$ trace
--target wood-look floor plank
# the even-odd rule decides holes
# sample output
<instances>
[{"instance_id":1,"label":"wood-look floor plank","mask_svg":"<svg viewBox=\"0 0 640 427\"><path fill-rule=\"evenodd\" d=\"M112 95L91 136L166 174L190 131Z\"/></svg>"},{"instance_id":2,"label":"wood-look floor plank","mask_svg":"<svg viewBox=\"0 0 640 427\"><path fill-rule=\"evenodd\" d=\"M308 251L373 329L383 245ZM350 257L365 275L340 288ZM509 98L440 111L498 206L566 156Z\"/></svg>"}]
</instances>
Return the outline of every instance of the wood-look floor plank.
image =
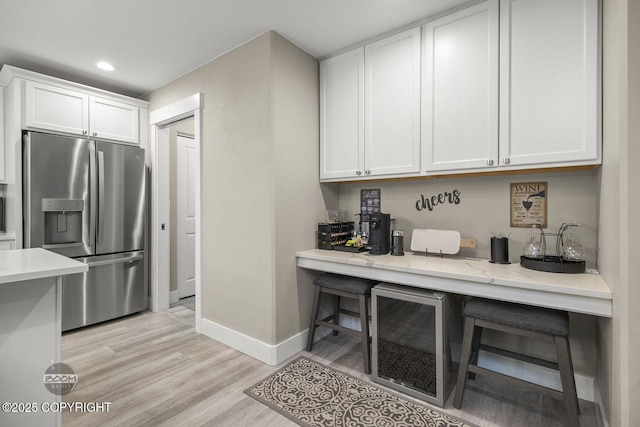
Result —
<instances>
[{"instance_id":1,"label":"wood-look floor plank","mask_svg":"<svg viewBox=\"0 0 640 427\"><path fill-rule=\"evenodd\" d=\"M78 372L79 382L75 390L64 397L64 401L111 402L110 413L63 413L63 426L68 427L93 425L110 426L254 426L277 427L294 426L293 422L244 394L245 390L284 365L269 366L194 331L194 312L179 305L161 313L147 312L63 334L62 359ZM516 390L510 385L489 381L479 376L468 384L461 410L453 408L451 398L441 411L484 427L498 426L521 427L539 426L559 427L565 424L564 403L527 390ZM362 355L358 339L346 334L330 335L316 343L311 353L304 351L299 354L335 368L365 381L373 381L362 372ZM582 425L600 426L596 405L580 400ZM424 404L408 395L403 398Z\"/></svg>"}]
</instances>

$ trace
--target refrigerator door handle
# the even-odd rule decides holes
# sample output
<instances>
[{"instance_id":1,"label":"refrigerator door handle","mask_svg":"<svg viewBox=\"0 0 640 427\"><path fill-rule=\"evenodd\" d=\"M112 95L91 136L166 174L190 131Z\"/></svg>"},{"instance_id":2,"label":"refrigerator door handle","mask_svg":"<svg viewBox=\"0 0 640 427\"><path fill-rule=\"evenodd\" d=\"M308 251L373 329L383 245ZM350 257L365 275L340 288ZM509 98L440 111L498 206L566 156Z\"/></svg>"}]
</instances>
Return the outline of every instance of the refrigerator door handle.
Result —
<instances>
[{"instance_id":1,"label":"refrigerator door handle","mask_svg":"<svg viewBox=\"0 0 640 427\"><path fill-rule=\"evenodd\" d=\"M97 200L96 196L97 190L97 175L95 170L96 164L96 157L95 148L92 144L89 149L89 168L90 186L89 229L87 235L87 246L93 246L95 243L96 216L97 206Z\"/></svg>"},{"instance_id":2,"label":"refrigerator door handle","mask_svg":"<svg viewBox=\"0 0 640 427\"><path fill-rule=\"evenodd\" d=\"M44 249L57 249L62 248L81 247L82 245L81 241L77 243L73 243L53 244L47 244L40 246Z\"/></svg>"},{"instance_id":3,"label":"refrigerator door handle","mask_svg":"<svg viewBox=\"0 0 640 427\"><path fill-rule=\"evenodd\" d=\"M98 151L98 196L99 198L98 207L100 211L97 216L98 220L97 243L102 243L103 239L104 229L104 220L102 212L105 208L104 203L105 198L105 194L104 187L105 189L104 170L104 151Z\"/></svg>"},{"instance_id":4,"label":"refrigerator door handle","mask_svg":"<svg viewBox=\"0 0 640 427\"><path fill-rule=\"evenodd\" d=\"M100 266L112 265L117 264L128 263L132 263L136 261L139 261L143 259L143 255L139 255L135 256L99 261L97 261L86 263L89 268Z\"/></svg>"}]
</instances>

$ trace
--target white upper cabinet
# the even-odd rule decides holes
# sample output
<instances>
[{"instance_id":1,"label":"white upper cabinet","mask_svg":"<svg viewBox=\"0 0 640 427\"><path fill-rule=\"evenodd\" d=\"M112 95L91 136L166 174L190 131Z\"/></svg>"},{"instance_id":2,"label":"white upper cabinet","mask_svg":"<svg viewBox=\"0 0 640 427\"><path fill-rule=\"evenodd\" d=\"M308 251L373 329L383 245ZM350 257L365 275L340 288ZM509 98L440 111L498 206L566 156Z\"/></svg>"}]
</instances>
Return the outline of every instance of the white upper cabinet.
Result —
<instances>
[{"instance_id":1,"label":"white upper cabinet","mask_svg":"<svg viewBox=\"0 0 640 427\"><path fill-rule=\"evenodd\" d=\"M364 171L364 48L359 48L320 62L320 149L320 178L326 180L357 177L362 175Z\"/></svg>"},{"instance_id":2,"label":"white upper cabinet","mask_svg":"<svg viewBox=\"0 0 640 427\"><path fill-rule=\"evenodd\" d=\"M34 81L25 80L24 85L25 94L24 103L24 128L29 129L50 131L95 138L112 140L137 144L140 140L139 131L139 119L140 109L136 106L121 102L92 95L82 92Z\"/></svg>"},{"instance_id":3,"label":"white upper cabinet","mask_svg":"<svg viewBox=\"0 0 640 427\"><path fill-rule=\"evenodd\" d=\"M5 98L4 87L0 85L0 182L4 182L6 179L5 156L6 158L5 147L5 128L4 130L5 116L4 112Z\"/></svg>"},{"instance_id":4,"label":"white upper cabinet","mask_svg":"<svg viewBox=\"0 0 640 427\"><path fill-rule=\"evenodd\" d=\"M326 60L320 64L321 118L321 180L332 181L480 172L491 170L512 170L593 165L601 164L601 91L598 0L486 0L426 22L422 26L403 31Z\"/></svg>"},{"instance_id":5,"label":"white upper cabinet","mask_svg":"<svg viewBox=\"0 0 640 427\"><path fill-rule=\"evenodd\" d=\"M320 156L320 179L326 181L349 180L376 177L418 176L420 171L420 28L413 28L320 62L320 125L321 133Z\"/></svg>"},{"instance_id":6,"label":"white upper cabinet","mask_svg":"<svg viewBox=\"0 0 640 427\"><path fill-rule=\"evenodd\" d=\"M501 9L500 130L500 152L501 164L510 166L552 164L563 165L599 163L601 159L601 146L598 17L598 0L501 0Z\"/></svg>"},{"instance_id":7,"label":"white upper cabinet","mask_svg":"<svg viewBox=\"0 0 640 427\"><path fill-rule=\"evenodd\" d=\"M39 129L81 135L88 135L89 129L89 96L79 92L41 83L30 81L25 81L25 108L24 115L25 127L32 129Z\"/></svg>"},{"instance_id":8,"label":"white upper cabinet","mask_svg":"<svg viewBox=\"0 0 640 427\"><path fill-rule=\"evenodd\" d=\"M414 174L420 173L420 87L421 51L420 28L417 27L380 40L365 46L365 176L380 176Z\"/></svg>"},{"instance_id":9,"label":"white upper cabinet","mask_svg":"<svg viewBox=\"0 0 640 427\"><path fill-rule=\"evenodd\" d=\"M427 23L423 28L423 98L422 107L423 173L493 167L498 165L498 102L499 36L499 0L489 0Z\"/></svg>"},{"instance_id":10,"label":"white upper cabinet","mask_svg":"<svg viewBox=\"0 0 640 427\"><path fill-rule=\"evenodd\" d=\"M92 96L90 98L90 116L89 120L91 137L114 140L132 143L139 143L139 108L132 105Z\"/></svg>"}]
</instances>

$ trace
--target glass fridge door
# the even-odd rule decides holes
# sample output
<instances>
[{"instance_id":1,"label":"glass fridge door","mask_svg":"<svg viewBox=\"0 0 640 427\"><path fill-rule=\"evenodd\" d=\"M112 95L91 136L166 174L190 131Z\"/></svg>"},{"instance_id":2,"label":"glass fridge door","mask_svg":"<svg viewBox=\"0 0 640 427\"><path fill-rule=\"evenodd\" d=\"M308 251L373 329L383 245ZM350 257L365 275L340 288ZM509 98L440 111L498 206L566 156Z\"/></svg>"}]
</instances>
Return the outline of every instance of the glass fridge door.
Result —
<instances>
[{"instance_id":1,"label":"glass fridge door","mask_svg":"<svg viewBox=\"0 0 640 427\"><path fill-rule=\"evenodd\" d=\"M374 381L432 403L443 406L454 385L461 337L461 301L459 296L403 286L385 283L372 288L372 375Z\"/></svg>"},{"instance_id":2,"label":"glass fridge door","mask_svg":"<svg viewBox=\"0 0 640 427\"><path fill-rule=\"evenodd\" d=\"M436 305L427 305L420 303L405 301L394 298L379 296L377 300L377 364L377 375L382 378L404 386L433 397L437 397L437 358L436 325Z\"/></svg>"}]
</instances>

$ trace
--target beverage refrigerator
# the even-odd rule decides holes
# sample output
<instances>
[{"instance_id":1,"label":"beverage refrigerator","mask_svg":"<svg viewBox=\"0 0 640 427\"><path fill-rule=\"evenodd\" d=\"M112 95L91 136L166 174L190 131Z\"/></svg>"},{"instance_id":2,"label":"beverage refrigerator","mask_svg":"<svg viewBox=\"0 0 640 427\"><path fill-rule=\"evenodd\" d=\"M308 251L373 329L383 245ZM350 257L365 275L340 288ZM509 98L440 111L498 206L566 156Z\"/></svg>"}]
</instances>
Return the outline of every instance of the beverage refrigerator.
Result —
<instances>
[{"instance_id":1,"label":"beverage refrigerator","mask_svg":"<svg viewBox=\"0 0 640 427\"><path fill-rule=\"evenodd\" d=\"M462 297L455 295L386 283L373 287L371 296L372 314L372 377L374 381L434 404L444 406L455 384L460 357L460 350L462 338Z\"/></svg>"}]
</instances>

